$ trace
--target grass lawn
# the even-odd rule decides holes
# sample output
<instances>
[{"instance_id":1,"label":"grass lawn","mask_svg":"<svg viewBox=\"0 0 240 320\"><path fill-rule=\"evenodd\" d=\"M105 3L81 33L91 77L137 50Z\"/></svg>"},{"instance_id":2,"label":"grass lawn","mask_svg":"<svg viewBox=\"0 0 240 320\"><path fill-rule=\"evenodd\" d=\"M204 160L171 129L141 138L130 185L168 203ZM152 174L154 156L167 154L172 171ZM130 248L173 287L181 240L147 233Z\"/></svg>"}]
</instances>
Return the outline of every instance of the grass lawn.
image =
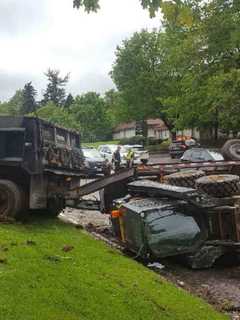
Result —
<instances>
[{"instance_id":1,"label":"grass lawn","mask_svg":"<svg viewBox=\"0 0 240 320\"><path fill-rule=\"evenodd\" d=\"M229 319L216 312L207 304L170 284L154 273L132 260L121 255L104 244L93 239L88 235L72 226L57 221L36 219L25 225L0 225L0 320L117 320L170 320L205 320Z\"/></svg>"},{"instance_id":2,"label":"grass lawn","mask_svg":"<svg viewBox=\"0 0 240 320\"><path fill-rule=\"evenodd\" d=\"M87 143L82 143L82 146L88 147L92 147L97 148L101 145L115 144L115 145L119 144L119 140L115 140L111 141L103 141L99 142Z\"/></svg>"}]
</instances>

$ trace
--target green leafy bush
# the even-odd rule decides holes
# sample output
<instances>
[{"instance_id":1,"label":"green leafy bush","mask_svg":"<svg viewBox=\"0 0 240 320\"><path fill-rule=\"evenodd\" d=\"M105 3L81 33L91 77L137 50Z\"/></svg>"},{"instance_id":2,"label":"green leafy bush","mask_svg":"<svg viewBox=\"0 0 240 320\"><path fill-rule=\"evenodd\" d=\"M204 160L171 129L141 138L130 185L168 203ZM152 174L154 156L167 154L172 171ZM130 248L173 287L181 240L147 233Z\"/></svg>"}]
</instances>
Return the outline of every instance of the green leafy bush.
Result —
<instances>
[{"instance_id":1,"label":"green leafy bush","mask_svg":"<svg viewBox=\"0 0 240 320\"><path fill-rule=\"evenodd\" d=\"M137 144L144 145L146 144L146 138L141 135L139 135L129 138L124 138L120 140L120 144L123 145L133 145Z\"/></svg>"}]
</instances>

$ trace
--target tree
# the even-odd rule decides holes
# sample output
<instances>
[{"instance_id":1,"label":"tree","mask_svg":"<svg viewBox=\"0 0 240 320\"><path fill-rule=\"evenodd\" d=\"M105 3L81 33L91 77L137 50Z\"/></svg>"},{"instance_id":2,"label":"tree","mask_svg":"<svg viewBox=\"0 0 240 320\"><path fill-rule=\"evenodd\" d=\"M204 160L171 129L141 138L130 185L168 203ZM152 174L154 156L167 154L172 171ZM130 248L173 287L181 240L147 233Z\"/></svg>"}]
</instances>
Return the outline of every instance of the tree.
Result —
<instances>
[{"instance_id":1,"label":"tree","mask_svg":"<svg viewBox=\"0 0 240 320\"><path fill-rule=\"evenodd\" d=\"M192 18L190 26L186 28L178 26L173 29L173 24L169 18L165 29L167 38L174 37L175 41L171 45L169 64L175 71L179 75L178 88L173 94L165 99L164 104L168 106L168 116L175 118L174 122L177 127L189 127L197 126L200 128L207 128L213 131L216 140L218 136L219 129L227 130L236 129L238 123L240 123L239 110L240 103L239 86L240 50L240 33L239 29L240 17L240 3L236 1L226 0L214 0L207 2L201 1L197 2L191 1L189 7L192 12ZM181 39L181 43L176 39Z\"/></svg>"},{"instance_id":2,"label":"tree","mask_svg":"<svg viewBox=\"0 0 240 320\"><path fill-rule=\"evenodd\" d=\"M8 102L0 102L0 115L12 115L11 110L10 110Z\"/></svg>"},{"instance_id":3,"label":"tree","mask_svg":"<svg viewBox=\"0 0 240 320\"><path fill-rule=\"evenodd\" d=\"M73 7L78 9L81 7L83 7L88 13L92 11L95 12L97 12L98 11L100 7L99 0L73 0ZM143 8L149 10L151 16L154 16L156 12L160 7L162 3L162 1L160 0L140 0L140 2Z\"/></svg>"},{"instance_id":4,"label":"tree","mask_svg":"<svg viewBox=\"0 0 240 320\"><path fill-rule=\"evenodd\" d=\"M64 108L69 109L74 102L74 99L71 93L67 96L67 97L64 104Z\"/></svg>"},{"instance_id":5,"label":"tree","mask_svg":"<svg viewBox=\"0 0 240 320\"><path fill-rule=\"evenodd\" d=\"M45 74L48 80L48 83L47 88L44 94L44 98L42 102L43 105L49 103L47 102L52 102L56 105L59 106L63 106L65 102L65 98L66 94L65 91L65 87L69 79L69 74L64 77L60 77L60 71L58 70L53 70L49 69Z\"/></svg>"},{"instance_id":6,"label":"tree","mask_svg":"<svg viewBox=\"0 0 240 320\"><path fill-rule=\"evenodd\" d=\"M32 112L36 110L36 106L37 106L35 99L37 92L34 88L31 81L25 85L23 90L22 93L22 99L23 99L21 111L22 114L27 114Z\"/></svg>"},{"instance_id":7,"label":"tree","mask_svg":"<svg viewBox=\"0 0 240 320\"><path fill-rule=\"evenodd\" d=\"M165 108L161 100L169 95L169 83L168 81L170 78L165 69L166 51L164 44L165 33L155 31L149 32L144 30L139 33L135 33L129 40L125 40L122 45L117 47L116 54L116 59L112 70L111 75L118 89L126 103L128 119L131 120L143 121L150 117L161 117L168 127L171 132L173 128L173 125L166 116Z\"/></svg>"},{"instance_id":8,"label":"tree","mask_svg":"<svg viewBox=\"0 0 240 320\"><path fill-rule=\"evenodd\" d=\"M38 117L67 128L74 129L80 131L80 127L79 123L75 119L75 115L70 113L66 110L65 109L55 105L53 102L49 102L48 104L38 109L37 112Z\"/></svg>"},{"instance_id":9,"label":"tree","mask_svg":"<svg viewBox=\"0 0 240 320\"><path fill-rule=\"evenodd\" d=\"M85 94L77 97L76 96L75 101L70 110L71 114L73 114L75 119L79 122L81 128L81 132L82 136L85 141L98 140L106 139L111 137L112 130L111 123L107 117L106 106L103 98L98 94L94 92L89 92Z\"/></svg>"},{"instance_id":10,"label":"tree","mask_svg":"<svg viewBox=\"0 0 240 320\"><path fill-rule=\"evenodd\" d=\"M121 92L112 89L106 92L105 93L104 98L106 109L106 115L108 119L108 120L111 124L112 129L113 128L117 125L122 122L128 121L129 120L129 116L127 111L128 109L126 101L124 100L122 95Z\"/></svg>"}]
</instances>

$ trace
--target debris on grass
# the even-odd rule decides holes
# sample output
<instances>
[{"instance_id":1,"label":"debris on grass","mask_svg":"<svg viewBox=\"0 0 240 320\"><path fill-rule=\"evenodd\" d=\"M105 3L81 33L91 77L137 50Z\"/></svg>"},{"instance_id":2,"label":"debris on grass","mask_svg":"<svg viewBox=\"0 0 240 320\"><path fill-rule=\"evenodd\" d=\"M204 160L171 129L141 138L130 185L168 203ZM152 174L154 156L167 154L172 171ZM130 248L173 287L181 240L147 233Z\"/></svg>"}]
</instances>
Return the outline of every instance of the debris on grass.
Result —
<instances>
[{"instance_id":1,"label":"debris on grass","mask_svg":"<svg viewBox=\"0 0 240 320\"><path fill-rule=\"evenodd\" d=\"M69 252L73 250L75 248L73 246L69 245L65 245L62 249L62 251L67 252Z\"/></svg>"},{"instance_id":2,"label":"debris on grass","mask_svg":"<svg viewBox=\"0 0 240 320\"><path fill-rule=\"evenodd\" d=\"M161 270L165 268L165 266L160 263L156 262L152 262L154 263L149 263L147 266L148 268Z\"/></svg>"},{"instance_id":3,"label":"debris on grass","mask_svg":"<svg viewBox=\"0 0 240 320\"><path fill-rule=\"evenodd\" d=\"M5 257L0 257L0 264L7 264L7 258Z\"/></svg>"},{"instance_id":4,"label":"debris on grass","mask_svg":"<svg viewBox=\"0 0 240 320\"><path fill-rule=\"evenodd\" d=\"M36 242L32 240L28 240L27 239L26 244L30 246L35 246L36 244Z\"/></svg>"}]
</instances>

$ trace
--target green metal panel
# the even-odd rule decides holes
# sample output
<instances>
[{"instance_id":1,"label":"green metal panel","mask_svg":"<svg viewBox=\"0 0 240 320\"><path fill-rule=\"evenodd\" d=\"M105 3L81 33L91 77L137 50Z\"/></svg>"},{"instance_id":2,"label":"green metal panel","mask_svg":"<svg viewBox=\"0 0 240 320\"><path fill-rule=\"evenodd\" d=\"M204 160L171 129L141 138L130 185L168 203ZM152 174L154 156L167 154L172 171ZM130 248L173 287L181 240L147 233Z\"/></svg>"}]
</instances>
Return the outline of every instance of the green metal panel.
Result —
<instances>
[{"instance_id":1,"label":"green metal panel","mask_svg":"<svg viewBox=\"0 0 240 320\"><path fill-rule=\"evenodd\" d=\"M194 252L202 245L207 238L207 229L204 223L204 217L195 209L182 201L172 201L152 199L141 199L137 200L133 200L124 205L125 210L124 217L124 223L126 235L127 245L129 248L136 252L140 252L142 256L146 255L148 253L156 257L164 257Z\"/></svg>"}]
</instances>

